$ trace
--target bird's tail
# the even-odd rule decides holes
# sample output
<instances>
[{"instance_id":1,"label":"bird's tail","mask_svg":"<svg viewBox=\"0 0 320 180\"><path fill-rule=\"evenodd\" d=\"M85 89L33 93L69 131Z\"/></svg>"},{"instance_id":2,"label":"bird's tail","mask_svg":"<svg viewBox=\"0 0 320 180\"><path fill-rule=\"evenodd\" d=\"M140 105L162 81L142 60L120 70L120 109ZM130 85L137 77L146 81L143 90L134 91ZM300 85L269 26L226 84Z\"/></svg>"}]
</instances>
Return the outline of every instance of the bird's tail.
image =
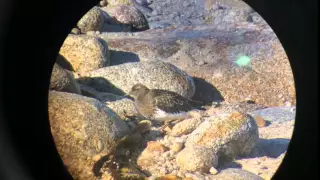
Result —
<instances>
[{"instance_id":1,"label":"bird's tail","mask_svg":"<svg viewBox=\"0 0 320 180\"><path fill-rule=\"evenodd\" d=\"M201 106L204 106L204 103L202 102L190 99L191 100L189 100L192 105L198 109L203 110L205 109Z\"/></svg>"},{"instance_id":2,"label":"bird's tail","mask_svg":"<svg viewBox=\"0 0 320 180\"><path fill-rule=\"evenodd\" d=\"M205 111L206 109L202 107L197 107L198 111L199 110Z\"/></svg>"}]
</instances>

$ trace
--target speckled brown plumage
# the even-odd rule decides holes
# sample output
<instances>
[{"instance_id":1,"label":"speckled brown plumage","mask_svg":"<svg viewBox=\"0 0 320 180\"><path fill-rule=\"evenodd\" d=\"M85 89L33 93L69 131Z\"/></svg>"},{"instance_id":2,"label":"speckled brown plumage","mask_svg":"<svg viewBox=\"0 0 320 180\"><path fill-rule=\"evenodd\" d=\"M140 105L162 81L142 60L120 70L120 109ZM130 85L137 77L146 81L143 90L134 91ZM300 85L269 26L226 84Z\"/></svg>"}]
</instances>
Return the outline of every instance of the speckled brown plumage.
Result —
<instances>
[{"instance_id":1,"label":"speckled brown plumage","mask_svg":"<svg viewBox=\"0 0 320 180\"><path fill-rule=\"evenodd\" d=\"M174 92L165 90L157 89L149 89L145 86L141 84L134 85L129 93L135 100L136 105L140 113L147 118L157 120L158 118L156 112L159 109L164 112L170 114L176 114L193 110L199 108L201 103L186 98Z\"/></svg>"}]
</instances>

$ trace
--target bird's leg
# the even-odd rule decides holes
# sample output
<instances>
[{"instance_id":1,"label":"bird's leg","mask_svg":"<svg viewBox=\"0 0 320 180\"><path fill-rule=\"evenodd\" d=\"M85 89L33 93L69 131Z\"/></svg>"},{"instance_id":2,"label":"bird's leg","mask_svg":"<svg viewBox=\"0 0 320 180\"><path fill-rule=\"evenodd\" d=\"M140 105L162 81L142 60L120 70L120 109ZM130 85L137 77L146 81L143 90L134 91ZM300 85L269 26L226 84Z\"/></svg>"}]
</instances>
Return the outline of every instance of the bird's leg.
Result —
<instances>
[{"instance_id":1,"label":"bird's leg","mask_svg":"<svg viewBox=\"0 0 320 180\"><path fill-rule=\"evenodd\" d=\"M135 120L136 116L132 116L128 115L128 114L124 109L123 111L124 117L131 120Z\"/></svg>"},{"instance_id":2,"label":"bird's leg","mask_svg":"<svg viewBox=\"0 0 320 180\"><path fill-rule=\"evenodd\" d=\"M125 110L123 110L123 113L126 118L130 119L129 116Z\"/></svg>"},{"instance_id":3,"label":"bird's leg","mask_svg":"<svg viewBox=\"0 0 320 180\"><path fill-rule=\"evenodd\" d=\"M164 132L164 129L169 126L170 121L166 120L168 121L164 121L164 125L159 128L160 131L163 132Z\"/></svg>"},{"instance_id":4,"label":"bird's leg","mask_svg":"<svg viewBox=\"0 0 320 180\"><path fill-rule=\"evenodd\" d=\"M179 118L181 119L172 120L168 120L164 121L164 124L161 128L160 126L160 131L162 131L163 132L165 128L169 126L171 129L170 124L171 126L171 122L175 122L173 123L176 124L182 121L183 120L185 119L183 118Z\"/></svg>"}]
</instances>

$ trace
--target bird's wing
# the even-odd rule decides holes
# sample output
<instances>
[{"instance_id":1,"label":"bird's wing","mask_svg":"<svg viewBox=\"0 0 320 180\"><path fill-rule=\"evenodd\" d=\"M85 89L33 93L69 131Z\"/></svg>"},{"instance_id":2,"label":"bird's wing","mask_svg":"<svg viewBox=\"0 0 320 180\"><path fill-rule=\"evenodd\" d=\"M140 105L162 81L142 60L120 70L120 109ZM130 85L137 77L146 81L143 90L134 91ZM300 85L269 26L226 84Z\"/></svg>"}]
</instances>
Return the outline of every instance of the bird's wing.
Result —
<instances>
[{"instance_id":1,"label":"bird's wing","mask_svg":"<svg viewBox=\"0 0 320 180\"><path fill-rule=\"evenodd\" d=\"M176 93L169 91L154 90L152 91L153 97L154 105L158 108L164 111L169 113L173 113L186 112L192 110L193 108L189 102L188 99L185 98Z\"/></svg>"},{"instance_id":2,"label":"bird's wing","mask_svg":"<svg viewBox=\"0 0 320 180\"><path fill-rule=\"evenodd\" d=\"M197 107L201 107L205 104L202 102L191 99L189 99L189 103L193 105L192 106Z\"/></svg>"}]
</instances>

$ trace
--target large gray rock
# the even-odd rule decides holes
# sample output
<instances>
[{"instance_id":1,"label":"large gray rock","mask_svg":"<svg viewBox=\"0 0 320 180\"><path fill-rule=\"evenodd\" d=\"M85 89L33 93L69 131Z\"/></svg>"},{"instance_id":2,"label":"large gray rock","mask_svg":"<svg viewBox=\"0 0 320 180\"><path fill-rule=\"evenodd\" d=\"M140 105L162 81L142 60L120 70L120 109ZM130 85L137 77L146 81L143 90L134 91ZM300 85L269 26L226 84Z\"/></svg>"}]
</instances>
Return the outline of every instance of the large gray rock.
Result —
<instances>
[{"instance_id":1,"label":"large gray rock","mask_svg":"<svg viewBox=\"0 0 320 180\"><path fill-rule=\"evenodd\" d=\"M60 54L71 66L73 71L77 72L82 73L104 67L110 64L108 46L105 41L99 38L83 35L76 35L70 34L65 40L60 50Z\"/></svg>"},{"instance_id":2,"label":"large gray rock","mask_svg":"<svg viewBox=\"0 0 320 180\"><path fill-rule=\"evenodd\" d=\"M145 85L151 89L163 89L175 92L183 96L188 97L192 97L195 91L194 83L192 78L187 74L173 65L160 61L147 61L145 62L127 63L115 66L106 67L93 71L83 74L77 80L82 84L87 85L93 87L98 91L114 93L115 94L122 95L129 92L134 84L141 83Z\"/></svg>"},{"instance_id":3,"label":"large gray rock","mask_svg":"<svg viewBox=\"0 0 320 180\"><path fill-rule=\"evenodd\" d=\"M78 84L75 80L73 74L67 70L63 69L59 64L55 63L52 72L50 82L50 90L62 91L63 92L68 92L77 94L81 94L81 92L80 88Z\"/></svg>"},{"instance_id":4,"label":"large gray rock","mask_svg":"<svg viewBox=\"0 0 320 180\"><path fill-rule=\"evenodd\" d=\"M222 162L223 163L227 161L231 160L237 156L242 156L249 155L257 143L259 137L258 128L256 123L254 119L248 115L236 112L229 114L220 114L215 116L211 116L198 126L196 130L191 133L186 141L186 147L194 146L196 145L203 146L208 148L212 148L219 158L219 163Z\"/></svg>"},{"instance_id":5,"label":"large gray rock","mask_svg":"<svg viewBox=\"0 0 320 180\"><path fill-rule=\"evenodd\" d=\"M108 7L110 6L106 7L100 8L104 11L109 15L115 18L119 23L123 24L127 24L129 25L136 30L144 30L149 29L149 27L148 22L142 12L136 8L132 6L124 5L116 5L118 6Z\"/></svg>"},{"instance_id":6,"label":"large gray rock","mask_svg":"<svg viewBox=\"0 0 320 180\"><path fill-rule=\"evenodd\" d=\"M50 91L49 94L49 102L48 106L49 110L49 118L51 127L51 131L58 151L64 163L67 167L72 176L76 179L93 179L94 177L92 170L94 163L102 157L110 153L117 144L119 140L129 132L128 126L113 111L102 103L95 99L86 97L79 95L64 92Z\"/></svg>"},{"instance_id":7,"label":"large gray rock","mask_svg":"<svg viewBox=\"0 0 320 180\"><path fill-rule=\"evenodd\" d=\"M81 32L81 33L85 33L91 31L100 31L104 22L104 18L103 13L99 7L95 6L87 12L78 22L77 25Z\"/></svg>"}]
</instances>

